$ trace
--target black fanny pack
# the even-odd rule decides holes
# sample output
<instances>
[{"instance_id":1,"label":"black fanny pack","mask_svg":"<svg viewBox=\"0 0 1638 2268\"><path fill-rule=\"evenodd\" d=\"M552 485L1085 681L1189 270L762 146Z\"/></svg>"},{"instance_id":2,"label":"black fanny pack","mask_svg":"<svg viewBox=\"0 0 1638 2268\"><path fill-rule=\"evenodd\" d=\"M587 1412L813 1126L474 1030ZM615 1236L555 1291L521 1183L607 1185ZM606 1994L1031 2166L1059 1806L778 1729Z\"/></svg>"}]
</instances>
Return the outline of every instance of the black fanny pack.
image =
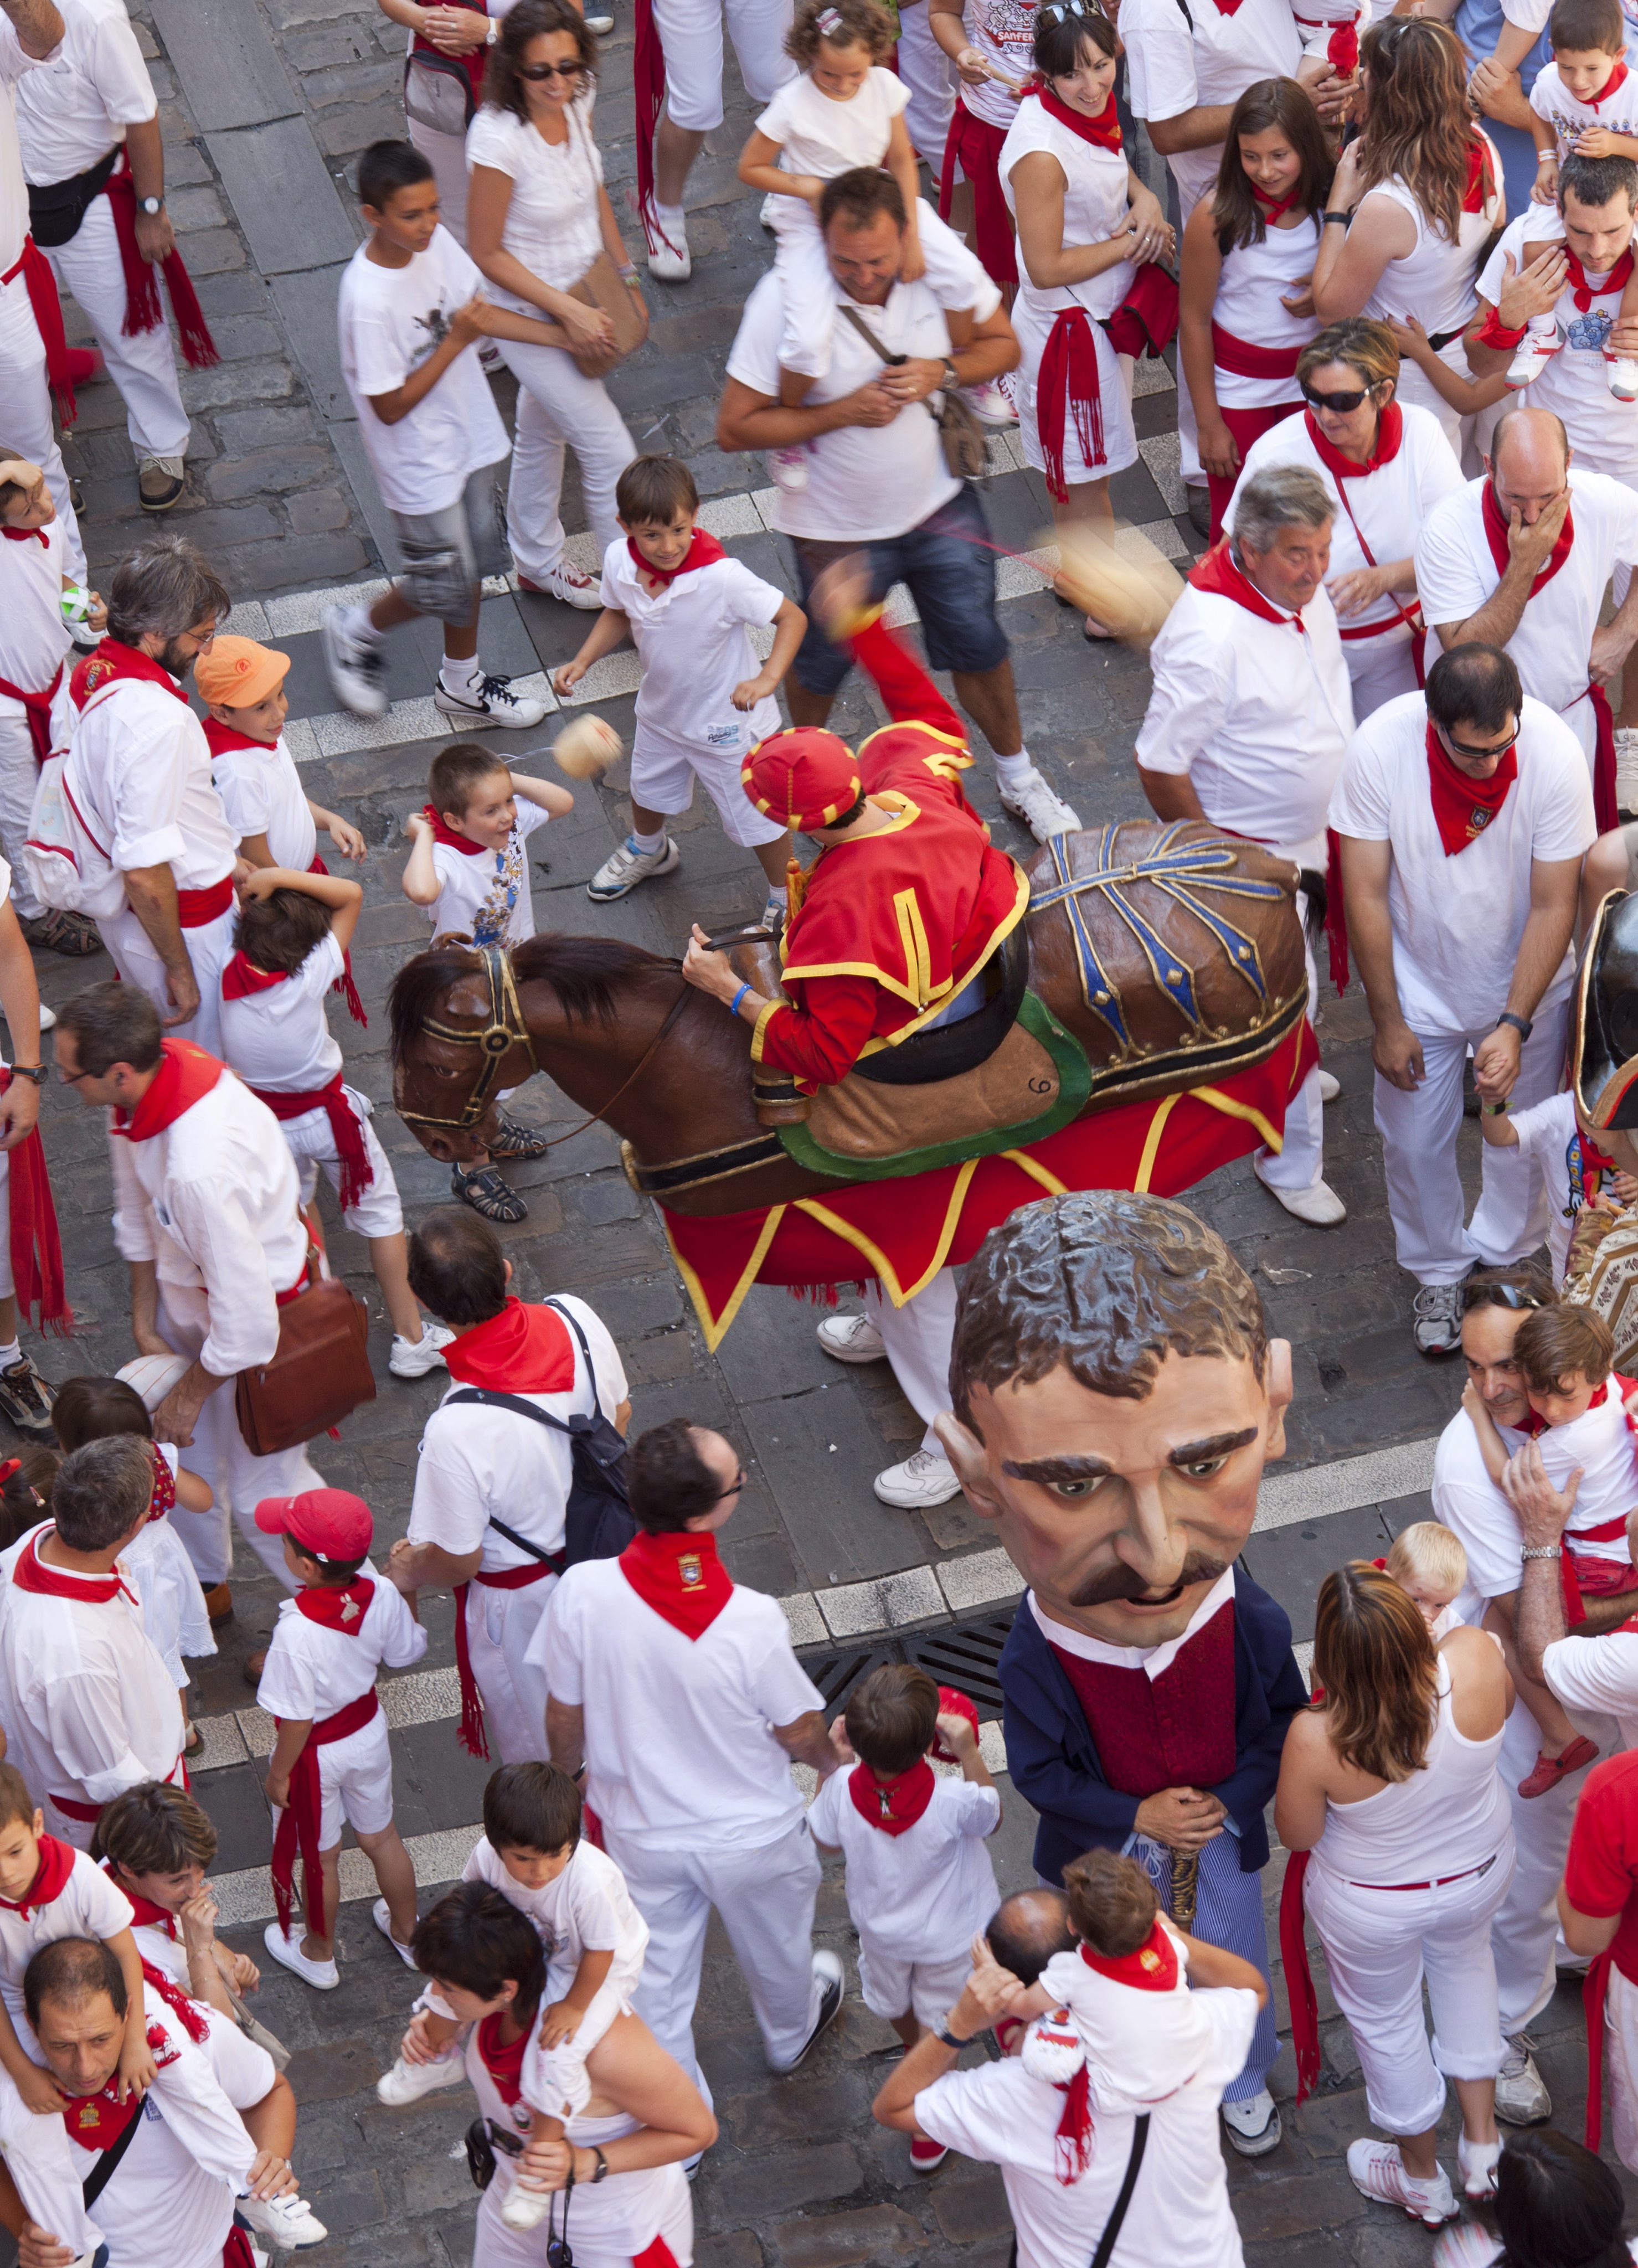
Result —
<instances>
[{"instance_id":1,"label":"black fanny pack","mask_svg":"<svg viewBox=\"0 0 1638 2268\"><path fill-rule=\"evenodd\" d=\"M92 167L61 182L42 186L30 184L28 189L31 233L39 247L51 249L70 241L77 233L90 206L111 178L123 151L118 144Z\"/></svg>"}]
</instances>

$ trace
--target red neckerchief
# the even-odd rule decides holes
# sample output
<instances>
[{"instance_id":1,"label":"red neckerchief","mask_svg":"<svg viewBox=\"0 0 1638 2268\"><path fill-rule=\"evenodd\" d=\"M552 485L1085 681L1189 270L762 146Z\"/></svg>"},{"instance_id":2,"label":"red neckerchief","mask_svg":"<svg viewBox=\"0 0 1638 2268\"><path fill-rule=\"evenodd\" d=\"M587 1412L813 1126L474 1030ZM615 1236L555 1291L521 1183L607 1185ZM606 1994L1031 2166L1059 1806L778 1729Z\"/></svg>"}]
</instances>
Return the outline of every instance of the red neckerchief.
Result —
<instances>
[{"instance_id":1,"label":"red neckerchief","mask_svg":"<svg viewBox=\"0 0 1638 2268\"><path fill-rule=\"evenodd\" d=\"M1403 441L1403 415L1398 401L1391 402L1380 416L1374 449L1361 463L1346 457L1325 438L1309 408L1304 410L1304 423L1308 437L1322 465L1338 480L1363 477L1396 459Z\"/></svg>"},{"instance_id":2,"label":"red neckerchief","mask_svg":"<svg viewBox=\"0 0 1638 2268\"><path fill-rule=\"evenodd\" d=\"M1494 498L1493 481L1487 475L1482 487L1481 505L1483 526L1498 576L1505 573L1509 564L1509 521L1503 519ZM1546 563L1532 584L1529 595L1531 599L1558 573L1574 542L1573 507L1568 509L1561 532Z\"/></svg>"},{"instance_id":3,"label":"red neckerchief","mask_svg":"<svg viewBox=\"0 0 1638 2268\"><path fill-rule=\"evenodd\" d=\"M1301 635L1306 632L1300 615L1279 609L1260 593L1231 559L1228 541L1225 537L1199 560L1187 576L1190 585L1202 593L1227 597L1259 619L1278 625L1292 625Z\"/></svg>"},{"instance_id":4,"label":"red neckerchief","mask_svg":"<svg viewBox=\"0 0 1638 2268\"><path fill-rule=\"evenodd\" d=\"M42 548L48 548L48 541L46 528L20 529L9 526L2 526L0 533L7 541L19 542L37 539Z\"/></svg>"},{"instance_id":5,"label":"red neckerchief","mask_svg":"<svg viewBox=\"0 0 1638 2268\"><path fill-rule=\"evenodd\" d=\"M1266 223L1272 224L1288 213L1298 209L1301 196L1301 182L1290 195L1281 198L1272 197L1247 178L1247 185Z\"/></svg>"},{"instance_id":6,"label":"red neckerchief","mask_svg":"<svg viewBox=\"0 0 1638 2268\"><path fill-rule=\"evenodd\" d=\"M103 2152L115 2144L142 2110L142 2099L133 2091L122 2104L117 2099L119 2080L117 2071L97 2095L69 2098L62 2117L68 2137L87 2151Z\"/></svg>"},{"instance_id":7,"label":"red neckerchief","mask_svg":"<svg viewBox=\"0 0 1638 2268\"><path fill-rule=\"evenodd\" d=\"M122 1592L135 1608L140 1604L115 1571L100 1577L79 1577L63 1572L37 1558L35 1537L31 1535L13 1567L11 1580L17 1588L27 1593L75 1600L85 1603L109 1603Z\"/></svg>"},{"instance_id":8,"label":"red neckerchief","mask_svg":"<svg viewBox=\"0 0 1638 2268\"><path fill-rule=\"evenodd\" d=\"M627 537L628 551L640 575L651 578L663 586L668 586L680 577L720 561L727 556L722 544L697 525L693 531L688 552L678 566L669 570L661 569L646 559L639 550L634 539Z\"/></svg>"},{"instance_id":9,"label":"red neckerchief","mask_svg":"<svg viewBox=\"0 0 1638 2268\"><path fill-rule=\"evenodd\" d=\"M74 1848L45 1833L38 1837L38 1863L35 1877L20 1900L0 1899L0 1908L19 1913L26 1921L33 1910L36 1910L55 1900L62 1893L71 1874L75 1854Z\"/></svg>"},{"instance_id":10,"label":"red neckerchief","mask_svg":"<svg viewBox=\"0 0 1638 2268\"><path fill-rule=\"evenodd\" d=\"M1567 245L1561 247L1567 264L1567 284L1573 291L1577 310L1583 313L1590 311L1594 298L1620 294L1634 272L1634 258L1633 247L1630 242L1602 285L1593 286L1587 280L1582 261Z\"/></svg>"},{"instance_id":11,"label":"red neckerchief","mask_svg":"<svg viewBox=\"0 0 1638 2268\"><path fill-rule=\"evenodd\" d=\"M444 1350L449 1373L460 1383L520 1394L565 1393L572 1388L575 1370L573 1344L560 1315L544 1304L529 1304L513 1295L498 1314L461 1333Z\"/></svg>"},{"instance_id":12,"label":"red neckerchief","mask_svg":"<svg viewBox=\"0 0 1638 2268\"><path fill-rule=\"evenodd\" d=\"M1628 68L1624 59L1617 63L1610 77L1597 94L1571 99L1576 99L1595 109L1620 89L1628 77Z\"/></svg>"},{"instance_id":13,"label":"red neckerchief","mask_svg":"<svg viewBox=\"0 0 1638 2268\"><path fill-rule=\"evenodd\" d=\"M95 653L78 661L70 677L70 697L76 709L83 709L89 696L117 681L131 681L156 684L186 705L187 695L164 666L140 651L105 636Z\"/></svg>"},{"instance_id":14,"label":"red neckerchief","mask_svg":"<svg viewBox=\"0 0 1638 2268\"><path fill-rule=\"evenodd\" d=\"M154 1079L130 1115L116 1108L111 1132L136 1142L149 1140L170 1127L182 1115L214 1089L226 1069L220 1061L191 1042L168 1037L161 1042L163 1060Z\"/></svg>"},{"instance_id":15,"label":"red neckerchief","mask_svg":"<svg viewBox=\"0 0 1638 2268\"><path fill-rule=\"evenodd\" d=\"M1110 1980L1142 1992L1170 1992L1177 1986L1179 1962L1175 1945L1157 1919L1145 1942L1128 1955L1115 1957L1100 1955L1083 1941L1080 1947L1081 1957L1087 1966Z\"/></svg>"},{"instance_id":16,"label":"red neckerchief","mask_svg":"<svg viewBox=\"0 0 1638 2268\"><path fill-rule=\"evenodd\" d=\"M937 1778L925 1756L906 1771L884 1782L872 1768L860 1762L848 1776L848 1792L854 1808L871 1826L894 1838L904 1832L923 1816L933 1796Z\"/></svg>"},{"instance_id":17,"label":"red neckerchief","mask_svg":"<svg viewBox=\"0 0 1638 2268\"><path fill-rule=\"evenodd\" d=\"M1468 144L1467 166L1461 209L1464 213L1481 213L1487 202L1486 176L1489 156L1487 144L1475 134Z\"/></svg>"},{"instance_id":18,"label":"red neckerchief","mask_svg":"<svg viewBox=\"0 0 1638 2268\"><path fill-rule=\"evenodd\" d=\"M521 2066L532 2024L523 2023L517 2039L508 2045L500 2042L499 2032L505 2011L498 2011L481 2020L477 2033L478 2053L498 2092L507 2106L515 2106L520 2099Z\"/></svg>"},{"instance_id":19,"label":"red neckerchief","mask_svg":"<svg viewBox=\"0 0 1638 2268\"><path fill-rule=\"evenodd\" d=\"M173 1942L178 1941L178 1924L175 1913L153 1903L124 1883L114 1879L112 1861L105 1859L101 1868L134 1909L131 1926L154 1926L162 1929Z\"/></svg>"},{"instance_id":20,"label":"red neckerchief","mask_svg":"<svg viewBox=\"0 0 1638 2268\"><path fill-rule=\"evenodd\" d=\"M1038 99L1044 111L1088 144L1115 153L1122 150L1123 139L1112 85L1105 107L1095 119L1061 102L1048 85L1044 84L1026 89L1025 99Z\"/></svg>"},{"instance_id":21,"label":"red neckerchief","mask_svg":"<svg viewBox=\"0 0 1638 2268\"><path fill-rule=\"evenodd\" d=\"M207 718L202 720L204 733L213 756L245 750L268 755L275 753L277 742L270 743L247 734L214 718Z\"/></svg>"},{"instance_id":22,"label":"red neckerchief","mask_svg":"<svg viewBox=\"0 0 1638 2268\"><path fill-rule=\"evenodd\" d=\"M1457 856L1484 832L1502 806L1517 774L1516 748L1510 749L1488 780L1476 780L1459 771L1450 759L1429 721L1426 735L1432 805L1445 857Z\"/></svg>"},{"instance_id":23,"label":"red neckerchief","mask_svg":"<svg viewBox=\"0 0 1638 2268\"><path fill-rule=\"evenodd\" d=\"M174 1507L176 1501L175 1478L160 1448L155 1443L151 1450L154 1476L153 1490L149 1515L150 1522L163 1518Z\"/></svg>"},{"instance_id":24,"label":"red neckerchief","mask_svg":"<svg viewBox=\"0 0 1638 2268\"><path fill-rule=\"evenodd\" d=\"M324 1629L357 1636L374 1593L374 1582L360 1575L346 1587L305 1587L297 1590L294 1602L298 1610L305 1618Z\"/></svg>"},{"instance_id":25,"label":"red neckerchief","mask_svg":"<svg viewBox=\"0 0 1638 2268\"><path fill-rule=\"evenodd\" d=\"M428 803L423 806L423 814L430 822L435 843L467 856L484 856L490 848L448 827L442 816Z\"/></svg>"},{"instance_id":26,"label":"red neckerchief","mask_svg":"<svg viewBox=\"0 0 1638 2268\"><path fill-rule=\"evenodd\" d=\"M265 991L289 979L290 971L265 971L254 967L241 949L235 951L222 972L220 982L222 998L232 1001Z\"/></svg>"},{"instance_id":27,"label":"red neckerchief","mask_svg":"<svg viewBox=\"0 0 1638 2268\"><path fill-rule=\"evenodd\" d=\"M697 1641L729 1602L734 1590L733 1580L719 1560L714 1534L682 1530L655 1534L640 1531L619 1555L622 1573L640 1599L691 1641Z\"/></svg>"}]
</instances>

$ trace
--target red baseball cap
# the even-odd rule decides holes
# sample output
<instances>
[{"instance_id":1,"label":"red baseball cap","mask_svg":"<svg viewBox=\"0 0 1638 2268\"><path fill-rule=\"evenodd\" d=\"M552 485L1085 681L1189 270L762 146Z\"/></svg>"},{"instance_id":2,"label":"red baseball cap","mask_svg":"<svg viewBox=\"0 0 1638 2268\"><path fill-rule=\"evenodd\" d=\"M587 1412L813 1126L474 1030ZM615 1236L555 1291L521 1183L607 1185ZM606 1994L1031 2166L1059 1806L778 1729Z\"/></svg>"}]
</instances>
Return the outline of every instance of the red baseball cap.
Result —
<instances>
[{"instance_id":1,"label":"red baseball cap","mask_svg":"<svg viewBox=\"0 0 1638 2268\"><path fill-rule=\"evenodd\" d=\"M373 1515L366 1503L354 1493L330 1488L321 1488L292 1496L264 1499L254 1513L256 1526L266 1533L290 1535L299 1546L323 1558L342 1561L358 1560L369 1552L373 1535Z\"/></svg>"}]
</instances>

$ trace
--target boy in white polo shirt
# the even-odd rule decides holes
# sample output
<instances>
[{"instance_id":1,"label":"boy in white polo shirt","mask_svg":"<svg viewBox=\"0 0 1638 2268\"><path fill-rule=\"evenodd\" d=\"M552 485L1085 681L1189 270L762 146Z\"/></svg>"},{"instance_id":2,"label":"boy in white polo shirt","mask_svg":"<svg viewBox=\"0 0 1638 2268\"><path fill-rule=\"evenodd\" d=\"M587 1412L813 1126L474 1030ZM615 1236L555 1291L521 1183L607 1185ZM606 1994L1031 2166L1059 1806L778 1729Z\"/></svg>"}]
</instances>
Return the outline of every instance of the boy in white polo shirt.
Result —
<instances>
[{"instance_id":1,"label":"boy in white polo shirt","mask_svg":"<svg viewBox=\"0 0 1638 2268\"><path fill-rule=\"evenodd\" d=\"M795 604L726 553L719 541L696 525L698 493L689 467L673 456L638 457L619 476L616 497L623 538L609 545L603 562L601 614L575 658L555 674L554 688L565 696L595 663L630 635L643 663L631 762L631 831L587 885L587 895L598 902L622 897L645 880L675 870L680 856L665 821L690 808L696 776L705 784L730 841L754 850L769 886L763 925L772 930L784 914L791 835L756 808L741 784L742 761L760 740L781 727L774 696L804 637L808 618ZM773 625L773 649L758 669L746 627L752 623Z\"/></svg>"}]
</instances>

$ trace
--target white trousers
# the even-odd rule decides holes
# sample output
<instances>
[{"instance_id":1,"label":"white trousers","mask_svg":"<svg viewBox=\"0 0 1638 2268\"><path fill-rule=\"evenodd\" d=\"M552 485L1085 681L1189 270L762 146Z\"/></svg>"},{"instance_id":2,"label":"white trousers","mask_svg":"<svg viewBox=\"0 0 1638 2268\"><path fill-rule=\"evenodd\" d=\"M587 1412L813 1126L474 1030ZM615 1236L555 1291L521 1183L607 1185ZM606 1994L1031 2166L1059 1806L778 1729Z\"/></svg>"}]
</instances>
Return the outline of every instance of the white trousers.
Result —
<instances>
[{"instance_id":1,"label":"white trousers","mask_svg":"<svg viewBox=\"0 0 1638 2268\"><path fill-rule=\"evenodd\" d=\"M1205 476L1199 460L1197 421L1191 391L1186 382L1177 385L1177 428L1180 448L1179 473L1186 485L1205 486ZM1183 181L1174 172L1172 177L1177 194L1179 209L1178 241L1181 245L1183 232L1199 195L1188 190Z\"/></svg>"},{"instance_id":2,"label":"white trousers","mask_svg":"<svg viewBox=\"0 0 1638 2268\"><path fill-rule=\"evenodd\" d=\"M957 77L953 62L938 45L929 28L930 11L926 0L909 0L900 8L896 68L911 95L904 114L908 136L917 154L927 163L935 178L939 173L953 113Z\"/></svg>"},{"instance_id":3,"label":"white trousers","mask_svg":"<svg viewBox=\"0 0 1638 2268\"><path fill-rule=\"evenodd\" d=\"M215 1500L210 1512L192 1514L178 1504L169 1516L205 1589L226 1579L232 1569L232 1548L230 1513L246 1543L288 1592L298 1587L284 1561L282 1538L266 1534L255 1526L255 1507L266 1498L296 1494L325 1485L301 1444L269 1456L254 1456L244 1441L235 1417L235 1382L229 1378L204 1402L191 1445L180 1452L180 1462L210 1485ZM209 1331L208 1296L203 1290L159 1284L157 1322L159 1334L177 1354L196 1359Z\"/></svg>"},{"instance_id":4,"label":"white trousers","mask_svg":"<svg viewBox=\"0 0 1638 2268\"><path fill-rule=\"evenodd\" d=\"M1514 1855L1510 1832L1486 1871L1424 1889L1371 1889L1344 1880L1322 1865L1310 1863L1304 1885L1307 1907L1324 1946L1332 1992L1350 2027L1365 2079L1369 2116L1390 2134L1419 2135L1436 2125L1444 2110L1447 2078L1480 2080L1495 2076L1504 2058L1489 1928L1512 1875ZM1430 2044L1424 2024L1421 1998L1425 1978L1435 2029Z\"/></svg>"},{"instance_id":5,"label":"white trousers","mask_svg":"<svg viewBox=\"0 0 1638 2268\"><path fill-rule=\"evenodd\" d=\"M1546 1236L1550 1200L1539 1169L1512 1149L1483 1147L1481 1195L1467 1227L1455 1145L1463 1123L1463 1077L1467 1051L1493 1027L1489 1022L1467 1034L1419 1035L1426 1075L1415 1089L1406 1093L1376 1075L1373 1115L1383 1142L1387 1194L1399 1265L1426 1286L1459 1282L1475 1262L1508 1265L1536 1248ZM1523 1046L1519 1075L1510 1099L1514 1108L1526 1108L1556 1092L1561 1084L1568 1008L1568 996L1537 1010L1531 1037Z\"/></svg>"},{"instance_id":6,"label":"white trousers","mask_svg":"<svg viewBox=\"0 0 1638 2268\"><path fill-rule=\"evenodd\" d=\"M501 355L519 381L516 430L506 505L507 535L517 570L537 583L559 564L565 540L559 510L565 449L572 446L579 464L584 500L599 559L618 534L614 491L619 476L637 453L623 419L601 380L583 376L566 350L498 341Z\"/></svg>"},{"instance_id":7,"label":"white trousers","mask_svg":"<svg viewBox=\"0 0 1638 2268\"><path fill-rule=\"evenodd\" d=\"M779 2069L797 2057L817 2020L823 1989L812 1970L811 1936L821 1865L805 1822L799 1822L772 1844L753 1848L721 1845L656 1851L626 1843L605 1825L607 1852L623 1870L631 1896L651 1931L642 1977L632 1997L634 2009L710 2102L712 2097L696 2056L693 2027L706 1930L712 1905L719 1914L748 1987L769 2064Z\"/></svg>"},{"instance_id":8,"label":"white trousers","mask_svg":"<svg viewBox=\"0 0 1638 2268\"><path fill-rule=\"evenodd\" d=\"M1502 2029L1509 2039L1525 2029L1553 1994L1559 1927L1556 1898L1583 1774L1575 1775L1540 1797L1526 1800L1517 1794L1517 1782L1531 1771L1541 1745L1539 1729L1521 1697L1507 1720L1497 1766L1509 1793L1516 1859L1509 1891L1492 1924L1491 1942L1497 1979ZM1612 1718L1573 1712L1571 1721L1609 1756L1621 1747L1619 1727Z\"/></svg>"},{"instance_id":9,"label":"white trousers","mask_svg":"<svg viewBox=\"0 0 1638 2268\"><path fill-rule=\"evenodd\" d=\"M1617 1967L1612 1965L1605 2008L1606 2058L1611 2118L1611 2138L1617 2157L1631 2170L1638 2170L1638 1991Z\"/></svg>"},{"instance_id":10,"label":"white trousers","mask_svg":"<svg viewBox=\"0 0 1638 2268\"><path fill-rule=\"evenodd\" d=\"M152 330L127 337L122 329L127 306L126 285L112 210L107 196L94 198L73 239L46 252L62 289L71 295L90 320L110 376L125 403L130 443L138 458L184 456L189 438L189 422L182 403L169 323L163 320Z\"/></svg>"},{"instance_id":11,"label":"white trousers","mask_svg":"<svg viewBox=\"0 0 1638 2268\"><path fill-rule=\"evenodd\" d=\"M39 918L46 909L31 886L21 848L27 836L39 771L25 710L15 702L0 699L0 848L11 871L11 900L20 919Z\"/></svg>"},{"instance_id":12,"label":"white trousers","mask_svg":"<svg viewBox=\"0 0 1638 2268\"><path fill-rule=\"evenodd\" d=\"M529 2233L513 2232L500 2220L500 2208L512 2184L507 2176L498 2173L479 2201L474 2231L470 2268L542 2268L549 2257L548 2245L568 2232L574 2268L631 2268L635 2257L629 2231L622 2237L603 2235L594 2227L587 2233L583 2202L579 2219L568 2223L561 2194L554 2201L551 2218ZM694 2229L691 2191L685 2179L676 2179L660 2212L660 2227L640 2256L647 2264L651 2245L664 2244L676 2268L693 2268ZM613 2175L599 2193L598 2205L615 2204L614 2185L627 2180L646 2180L653 2176Z\"/></svg>"},{"instance_id":13,"label":"white trousers","mask_svg":"<svg viewBox=\"0 0 1638 2268\"><path fill-rule=\"evenodd\" d=\"M1257 1157L1268 1186L1295 1190L1313 1188L1323 1178L1323 1108L1318 1065L1315 1066L1288 1105L1283 1128L1283 1146L1277 1154L1266 1147L1260 1148ZM1312 951L1304 932L1305 963L1309 986L1308 1012L1311 1020L1317 1008L1317 976ZM1308 894L1299 889L1295 901L1299 921L1307 923Z\"/></svg>"},{"instance_id":14,"label":"white trousers","mask_svg":"<svg viewBox=\"0 0 1638 2268\"><path fill-rule=\"evenodd\" d=\"M1416 689L1413 637L1384 634L1382 637L1343 641L1342 652L1349 670L1356 727L1385 702Z\"/></svg>"},{"instance_id":15,"label":"white trousers","mask_svg":"<svg viewBox=\"0 0 1638 2268\"><path fill-rule=\"evenodd\" d=\"M531 2029L522 2063L520 2087L525 2102L549 2115L564 2118L584 2112L591 2095L591 2085L586 2067L587 2058L616 2019L631 2005L623 1989L607 1979L593 1994L572 2038L550 2049L542 2046L538 2024Z\"/></svg>"},{"instance_id":16,"label":"white trousers","mask_svg":"<svg viewBox=\"0 0 1638 2268\"><path fill-rule=\"evenodd\" d=\"M463 136L443 133L417 118L407 118L407 137L432 165L439 201L439 220L464 247L467 241L467 202L469 176Z\"/></svg>"},{"instance_id":17,"label":"white trousers","mask_svg":"<svg viewBox=\"0 0 1638 2268\"><path fill-rule=\"evenodd\" d=\"M944 1454L932 1426L933 1418L950 1409L949 1373L956 1304L956 1285L952 1269L941 1269L922 1292L897 1308L874 1278L865 1288L865 1311L880 1330L895 1378L926 1428L920 1447L939 1456Z\"/></svg>"},{"instance_id":18,"label":"white trousers","mask_svg":"<svg viewBox=\"0 0 1638 2268\"><path fill-rule=\"evenodd\" d=\"M64 523L64 570L80 583L85 579L85 553L70 500L68 478L55 431L45 354L22 276L0 288L0 414L4 444L18 456L42 468L58 515Z\"/></svg>"},{"instance_id":19,"label":"white trousers","mask_svg":"<svg viewBox=\"0 0 1638 2268\"><path fill-rule=\"evenodd\" d=\"M199 1008L188 1021L167 1027L167 1036L189 1039L219 1058L223 1054L220 1024L220 976L232 953L236 908L231 906L211 923L182 932L200 996ZM136 983L147 993L164 1018L170 1012L164 966L135 912L129 908L97 925L122 981Z\"/></svg>"},{"instance_id":20,"label":"white trousers","mask_svg":"<svg viewBox=\"0 0 1638 2268\"><path fill-rule=\"evenodd\" d=\"M528 1653L557 1580L550 1573L533 1582L508 1591L472 1581L467 1592L467 1636L474 1679L483 1700L491 1755L501 1764L545 1760L548 1676L544 1655L531 1660Z\"/></svg>"},{"instance_id":21,"label":"white trousers","mask_svg":"<svg viewBox=\"0 0 1638 2268\"><path fill-rule=\"evenodd\" d=\"M664 51L667 85L667 112L674 124L687 130L708 132L723 123L724 14L746 91L757 105L765 105L778 89L796 75L796 66L783 47L793 21L793 0L654 0L653 16Z\"/></svg>"}]
</instances>

